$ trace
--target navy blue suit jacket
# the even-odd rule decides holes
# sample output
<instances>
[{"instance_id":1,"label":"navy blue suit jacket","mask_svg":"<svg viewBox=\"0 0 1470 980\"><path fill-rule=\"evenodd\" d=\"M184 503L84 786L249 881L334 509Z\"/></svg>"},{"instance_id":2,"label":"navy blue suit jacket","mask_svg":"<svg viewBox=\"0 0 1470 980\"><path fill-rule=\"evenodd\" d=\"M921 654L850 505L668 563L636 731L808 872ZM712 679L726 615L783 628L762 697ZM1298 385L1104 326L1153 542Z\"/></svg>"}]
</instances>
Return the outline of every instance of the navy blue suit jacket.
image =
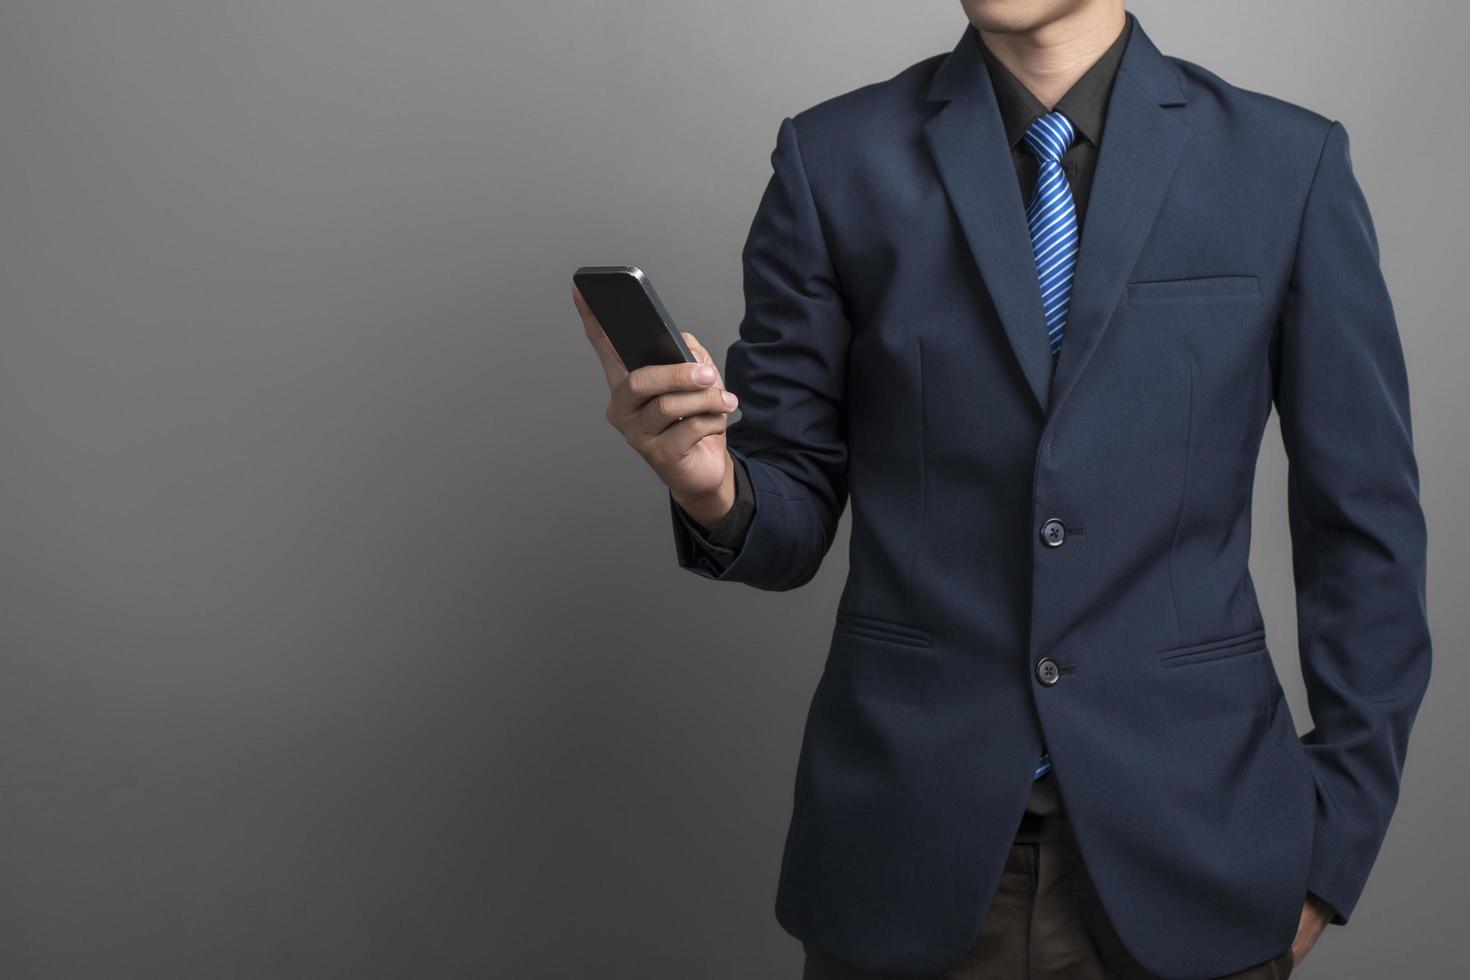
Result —
<instances>
[{"instance_id":1,"label":"navy blue suit jacket","mask_svg":"<svg viewBox=\"0 0 1470 980\"><path fill-rule=\"evenodd\" d=\"M850 566L806 723L775 911L787 932L864 970L905 977L939 974L971 947L994 893L1044 739L1088 869L1121 939L1148 970L1177 979L1220 976L1277 954L1291 942L1308 888L1332 903L1343 925L1364 888L1396 803L1408 735L1429 678L1431 650L1425 603L1425 524L1419 500L1405 364L1369 211L1351 168L1344 126L1307 109L1232 85L1193 63L1162 55L1135 21L1110 99L1060 358L1053 364L1015 172L973 26L951 51L781 120L767 185L742 254L747 308L724 373L742 408L726 439L756 489L756 513L735 559L720 572L705 563L675 514L678 562L698 575L777 591L803 586L816 572L851 501ZM1261 437L1274 403L1287 455L1300 658L1314 728L1299 738L1274 668L1248 564L1252 490ZM1060 680L1045 685L1035 664L1046 656L1060 665ZM1054 517L1065 531L1058 545L1039 532Z\"/></svg>"}]
</instances>

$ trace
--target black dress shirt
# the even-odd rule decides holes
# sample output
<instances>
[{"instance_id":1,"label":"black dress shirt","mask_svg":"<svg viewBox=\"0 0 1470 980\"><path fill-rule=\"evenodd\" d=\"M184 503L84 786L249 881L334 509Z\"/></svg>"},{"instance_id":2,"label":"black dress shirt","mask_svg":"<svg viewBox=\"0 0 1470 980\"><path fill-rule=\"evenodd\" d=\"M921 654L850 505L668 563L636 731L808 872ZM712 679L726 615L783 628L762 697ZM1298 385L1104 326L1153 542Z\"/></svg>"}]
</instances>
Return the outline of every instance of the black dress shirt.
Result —
<instances>
[{"instance_id":1,"label":"black dress shirt","mask_svg":"<svg viewBox=\"0 0 1470 980\"><path fill-rule=\"evenodd\" d=\"M1080 242L1092 180L1096 167L1106 112L1117 68L1131 30L1131 17L1112 44L1057 102L1053 110L1067 115L1077 135L1060 162L1072 192ZM1049 111L994 55L975 31L975 36L988 72L1011 150L1022 202L1029 202L1040 165L1022 139L1032 122ZM735 458L736 499L731 511L706 530L675 503L675 509L694 541L721 570L736 556L755 513L756 501L744 465Z\"/></svg>"}]
</instances>

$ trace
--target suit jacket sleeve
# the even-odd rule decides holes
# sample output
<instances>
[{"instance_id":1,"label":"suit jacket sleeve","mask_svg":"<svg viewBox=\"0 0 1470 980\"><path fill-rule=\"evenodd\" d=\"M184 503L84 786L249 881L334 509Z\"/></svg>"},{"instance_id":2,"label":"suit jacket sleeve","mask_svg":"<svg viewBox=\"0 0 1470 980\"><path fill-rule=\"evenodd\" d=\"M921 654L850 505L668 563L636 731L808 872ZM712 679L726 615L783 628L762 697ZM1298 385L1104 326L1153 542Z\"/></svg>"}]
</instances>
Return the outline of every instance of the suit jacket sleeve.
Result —
<instances>
[{"instance_id":1,"label":"suit jacket sleeve","mask_svg":"<svg viewBox=\"0 0 1470 980\"><path fill-rule=\"evenodd\" d=\"M1369 209L1351 168L1346 130L1335 121L1328 128L1304 209L1293 275L1279 325L1273 392L1288 460L1288 508L1298 619L1298 650L1314 729L1301 736L1317 789L1314 846L1308 888L1334 906L1333 924L1345 924L1365 885L1396 804L1408 737L1430 676L1431 647L1426 608L1426 534L1412 434L1406 368Z\"/></svg>"},{"instance_id":2,"label":"suit jacket sleeve","mask_svg":"<svg viewBox=\"0 0 1470 980\"><path fill-rule=\"evenodd\" d=\"M699 552L694 561L708 570L717 572L732 561L744 538L753 517L755 498L744 463L736 458L733 463L736 490L734 503L729 513L705 530L670 496L670 501L677 523L681 523Z\"/></svg>"},{"instance_id":3,"label":"suit jacket sleeve","mask_svg":"<svg viewBox=\"0 0 1470 980\"><path fill-rule=\"evenodd\" d=\"M830 546L847 499L847 451L844 415L845 377L851 327L802 157L794 119L783 118L771 159L773 171L759 204L742 253L745 309L738 336L727 351L724 381L741 401L741 418L726 430L728 452L746 469L756 502L743 542L728 564L714 565L700 554L685 522L673 521L678 564L706 578L737 581L766 590L791 590L812 579Z\"/></svg>"}]
</instances>

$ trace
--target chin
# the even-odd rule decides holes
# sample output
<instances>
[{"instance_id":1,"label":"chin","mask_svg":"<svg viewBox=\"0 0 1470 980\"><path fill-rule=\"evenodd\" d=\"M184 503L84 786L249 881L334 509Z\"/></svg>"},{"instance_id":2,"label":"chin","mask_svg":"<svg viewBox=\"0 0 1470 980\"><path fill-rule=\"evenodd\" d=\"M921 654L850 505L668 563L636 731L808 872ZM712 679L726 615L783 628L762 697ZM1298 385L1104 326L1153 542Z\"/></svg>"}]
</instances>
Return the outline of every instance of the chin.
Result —
<instances>
[{"instance_id":1,"label":"chin","mask_svg":"<svg viewBox=\"0 0 1470 980\"><path fill-rule=\"evenodd\" d=\"M971 23L981 30L996 33L1017 33L1031 31L1074 11L1079 7L1086 5L1087 0L962 0L962 4Z\"/></svg>"}]
</instances>

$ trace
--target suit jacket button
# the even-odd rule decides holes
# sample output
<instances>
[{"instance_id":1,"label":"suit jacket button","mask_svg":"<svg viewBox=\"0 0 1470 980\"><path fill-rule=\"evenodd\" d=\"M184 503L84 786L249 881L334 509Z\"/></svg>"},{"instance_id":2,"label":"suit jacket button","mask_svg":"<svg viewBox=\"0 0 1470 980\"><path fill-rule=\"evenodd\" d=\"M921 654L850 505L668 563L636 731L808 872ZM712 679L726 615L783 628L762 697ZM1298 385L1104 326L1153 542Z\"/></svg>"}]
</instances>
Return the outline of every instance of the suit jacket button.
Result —
<instances>
[{"instance_id":1,"label":"suit jacket button","mask_svg":"<svg viewBox=\"0 0 1470 980\"><path fill-rule=\"evenodd\" d=\"M1040 528L1040 536L1042 541L1050 547L1058 547L1063 544L1065 537L1065 528L1061 520L1055 517L1045 521Z\"/></svg>"},{"instance_id":2,"label":"suit jacket button","mask_svg":"<svg viewBox=\"0 0 1470 980\"><path fill-rule=\"evenodd\" d=\"M1043 657L1036 663L1036 671L1038 678L1043 685L1050 686L1056 684L1060 677L1060 671L1057 662L1050 657Z\"/></svg>"}]
</instances>

